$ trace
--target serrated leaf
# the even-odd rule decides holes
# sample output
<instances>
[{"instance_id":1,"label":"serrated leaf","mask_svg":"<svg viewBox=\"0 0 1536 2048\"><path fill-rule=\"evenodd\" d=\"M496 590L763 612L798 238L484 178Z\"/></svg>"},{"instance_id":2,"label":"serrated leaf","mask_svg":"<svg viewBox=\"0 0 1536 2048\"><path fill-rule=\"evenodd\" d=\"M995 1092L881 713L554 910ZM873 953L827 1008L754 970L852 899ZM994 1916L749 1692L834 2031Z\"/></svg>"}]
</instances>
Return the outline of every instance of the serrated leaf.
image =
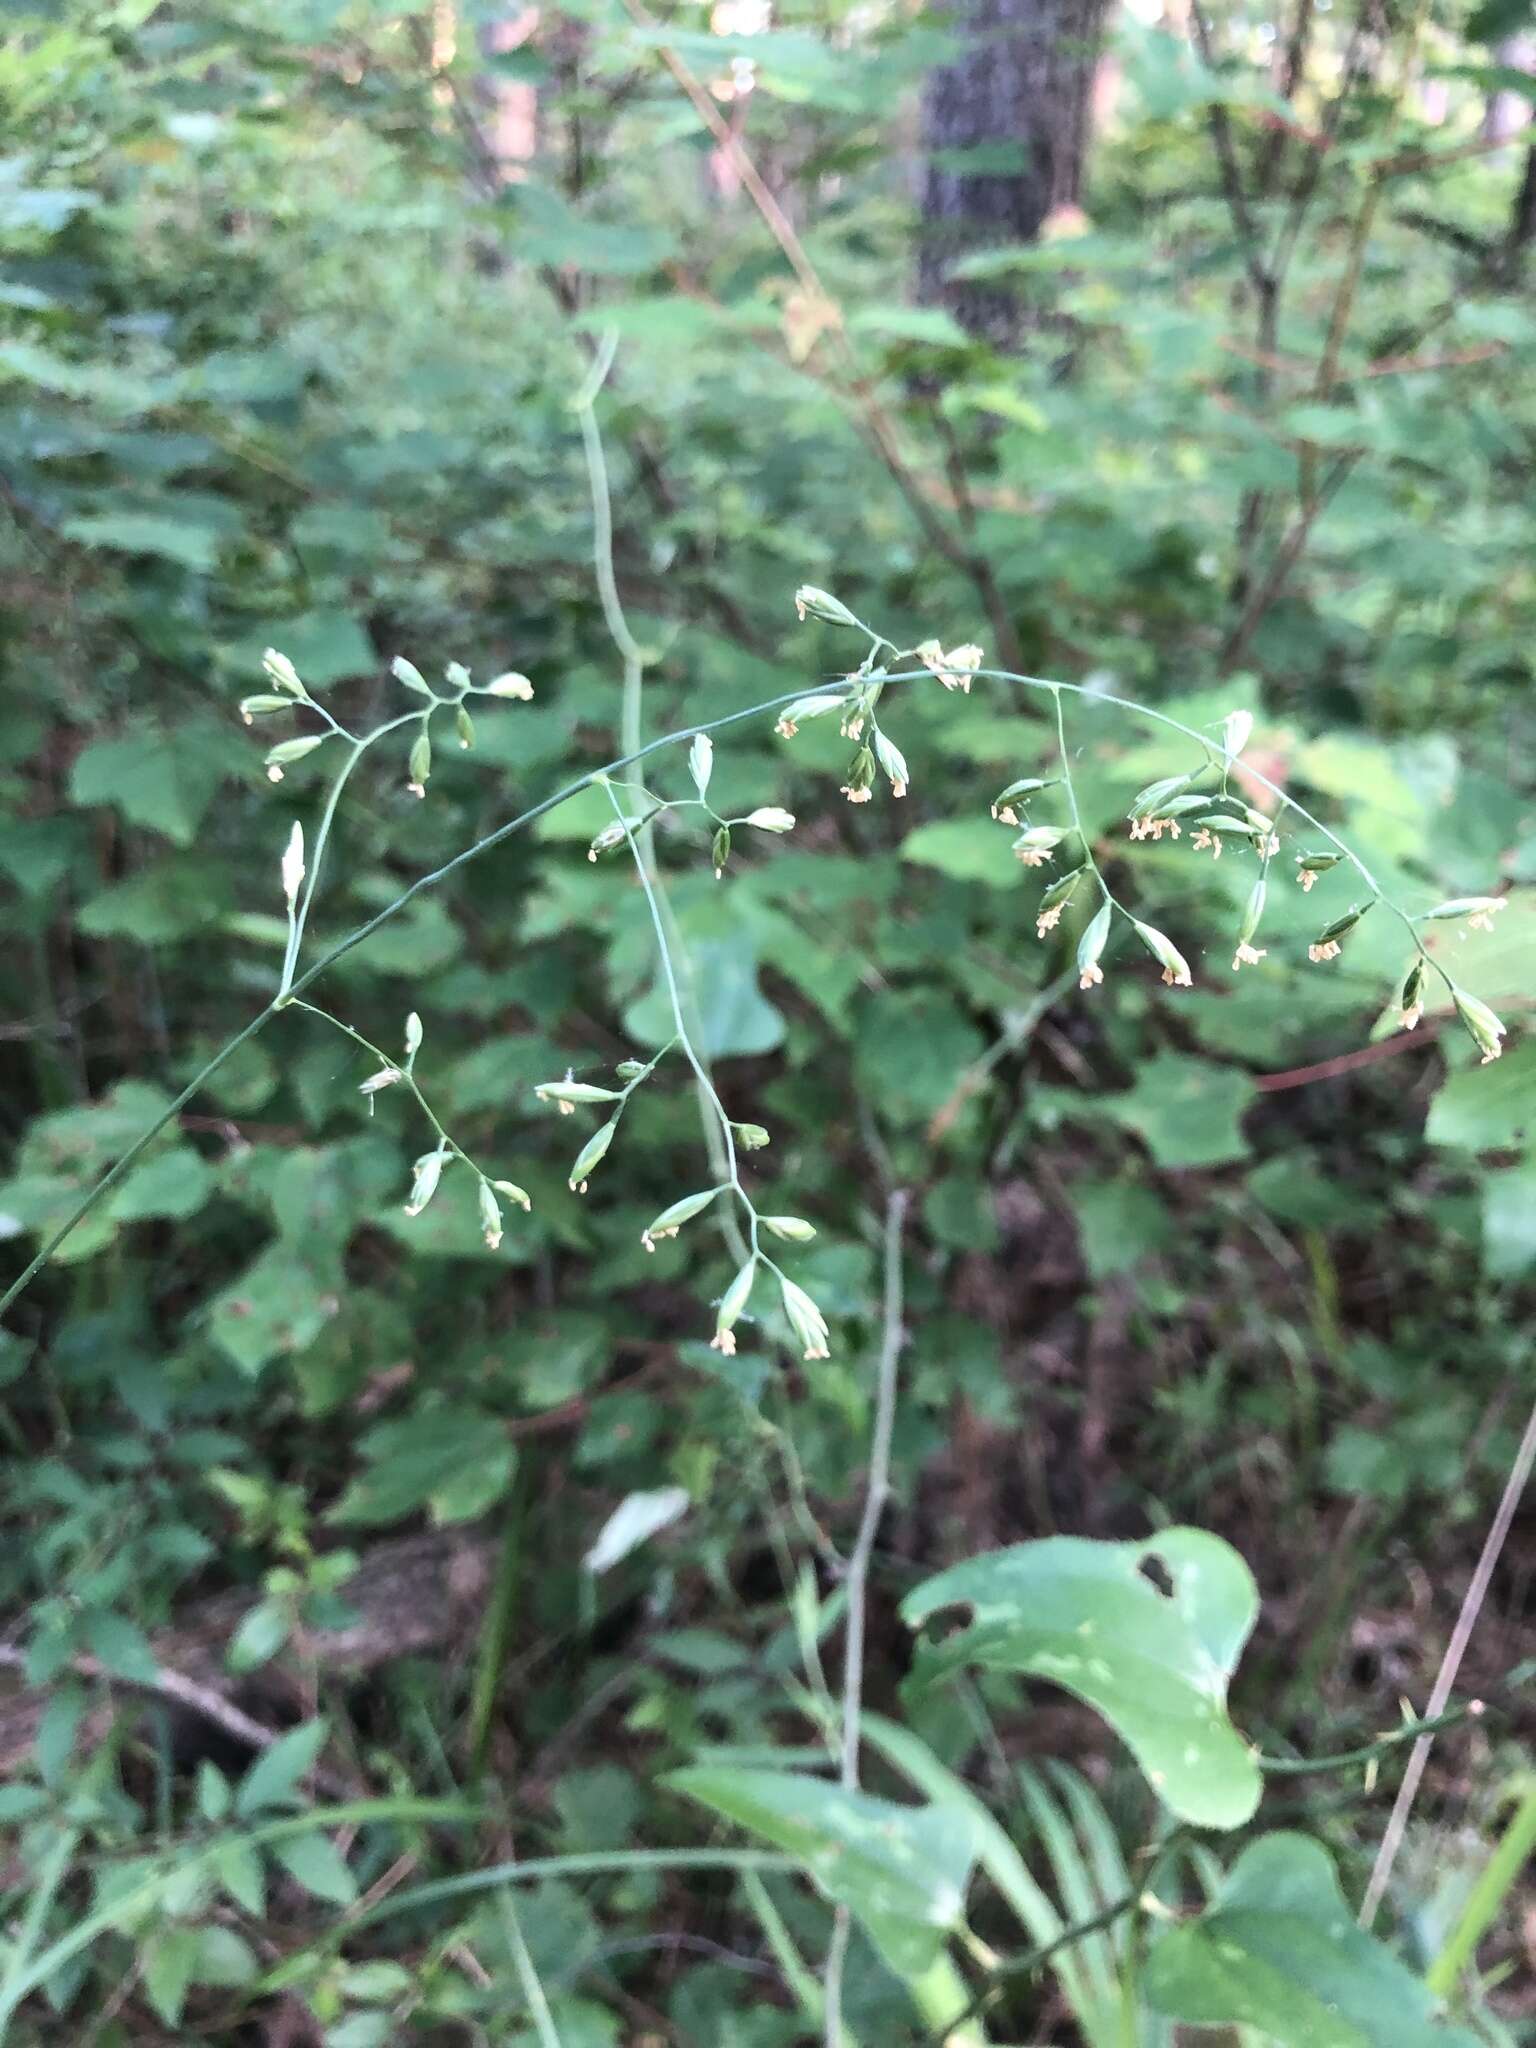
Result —
<instances>
[{"instance_id":1,"label":"serrated leaf","mask_svg":"<svg viewBox=\"0 0 1536 2048\"><path fill-rule=\"evenodd\" d=\"M951 1606L969 1607L969 1621L921 1653L919 1672L936 1677L972 1665L1046 1678L1095 1707L1125 1741L1165 1806L1196 1825L1234 1828L1248 1819L1258 1803L1261 1777L1248 1747L1226 1716L1227 1685L1259 1611L1255 1581L1241 1557L1221 1539L1193 1528L1174 1528L1141 1542L1113 1543L1061 1537L1016 1546L968 1560L922 1583L902 1603L902 1616L914 1629Z\"/></svg>"},{"instance_id":2,"label":"serrated leaf","mask_svg":"<svg viewBox=\"0 0 1536 2048\"><path fill-rule=\"evenodd\" d=\"M482 1511L505 1492L515 1467L514 1448L494 1419L475 1409L445 1409L378 1425L364 1436L361 1447L370 1469L353 1482L327 1519L340 1524L373 1525L397 1521L426 1505L439 1523L465 1519Z\"/></svg>"}]
</instances>

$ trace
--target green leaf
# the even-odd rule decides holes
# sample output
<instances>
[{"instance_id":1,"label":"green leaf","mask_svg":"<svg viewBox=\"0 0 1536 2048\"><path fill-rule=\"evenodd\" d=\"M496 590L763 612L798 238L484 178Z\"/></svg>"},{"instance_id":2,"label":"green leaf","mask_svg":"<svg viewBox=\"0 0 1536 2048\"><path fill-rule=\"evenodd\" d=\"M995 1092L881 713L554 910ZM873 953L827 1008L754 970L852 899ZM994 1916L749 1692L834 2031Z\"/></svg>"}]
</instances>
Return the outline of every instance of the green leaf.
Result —
<instances>
[{"instance_id":1,"label":"green leaf","mask_svg":"<svg viewBox=\"0 0 1536 2048\"><path fill-rule=\"evenodd\" d=\"M339 1294L303 1258L283 1245L272 1245L242 1275L214 1299L208 1310L209 1329L224 1351L245 1372L254 1376L274 1357L303 1349L318 1336L339 1306Z\"/></svg>"},{"instance_id":2,"label":"green leaf","mask_svg":"<svg viewBox=\"0 0 1536 2048\"><path fill-rule=\"evenodd\" d=\"M982 1038L967 1015L944 989L929 987L909 991L884 989L859 1006L855 1061L858 1079L877 1111L892 1121L925 1121L952 1100L963 1074L985 1049Z\"/></svg>"},{"instance_id":3,"label":"green leaf","mask_svg":"<svg viewBox=\"0 0 1536 2048\"><path fill-rule=\"evenodd\" d=\"M866 306L854 313L848 323L851 331L918 343L960 348L969 347L969 338L951 315L940 308L896 305Z\"/></svg>"},{"instance_id":4,"label":"green leaf","mask_svg":"<svg viewBox=\"0 0 1536 2048\"><path fill-rule=\"evenodd\" d=\"M1167 1247L1177 1234L1177 1224L1166 1203L1149 1188L1126 1180L1082 1181L1074 1183L1070 1192L1089 1275L1097 1283L1134 1266L1142 1257Z\"/></svg>"},{"instance_id":5,"label":"green leaf","mask_svg":"<svg viewBox=\"0 0 1536 2048\"><path fill-rule=\"evenodd\" d=\"M195 732L163 733L151 729L120 737L95 740L80 753L71 771L70 795L80 806L115 805L129 822L159 832L181 847L192 843L226 764L220 749Z\"/></svg>"},{"instance_id":6,"label":"green leaf","mask_svg":"<svg viewBox=\"0 0 1536 2048\"><path fill-rule=\"evenodd\" d=\"M1218 1165L1247 1156L1248 1148L1239 1124L1255 1097L1254 1084L1243 1072L1170 1052L1159 1054L1140 1069L1131 1090L1098 1098L1103 1112L1141 1136L1156 1165L1169 1168Z\"/></svg>"},{"instance_id":7,"label":"green leaf","mask_svg":"<svg viewBox=\"0 0 1536 2048\"><path fill-rule=\"evenodd\" d=\"M1436 1095L1430 1107L1425 1133L1430 1143L1473 1151L1518 1149L1529 1134L1536 1131L1536 1035L1512 1046L1500 1059L1488 1065L1474 1064L1452 1074Z\"/></svg>"},{"instance_id":8,"label":"green leaf","mask_svg":"<svg viewBox=\"0 0 1536 2048\"><path fill-rule=\"evenodd\" d=\"M122 1614L96 1609L83 1616L82 1632L86 1646L109 1674L140 1684L152 1683L158 1674L158 1664L148 1640L141 1628Z\"/></svg>"},{"instance_id":9,"label":"green leaf","mask_svg":"<svg viewBox=\"0 0 1536 2048\"><path fill-rule=\"evenodd\" d=\"M290 1729L250 1765L235 1794L235 1812L244 1820L268 1808L298 1804L298 1786L313 1767L327 1738L328 1723L321 1717Z\"/></svg>"},{"instance_id":10,"label":"green leaf","mask_svg":"<svg viewBox=\"0 0 1536 2048\"><path fill-rule=\"evenodd\" d=\"M758 980L758 951L751 933L742 925L728 932L699 931L700 919L684 917L680 919L686 951L684 988L686 1001L690 992L696 1017L698 1050L708 1059L753 1055L775 1050L784 1038L785 1023L782 1014L762 993ZM658 1046L675 1036L671 997L660 974L649 992L625 1011L624 1028L629 1037L647 1046Z\"/></svg>"},{"instance_id":11,"label":"green leaf","mask_svg":"<svg viewBox=\"0 0 1536 2048\"><path fill-rule=\"evenodd\" d=\"M288 1614L280 1601L260 1601L246 1613L233 1634L226 1649L226 1664L231 1673L244 1674L255 1670L274 1657L288 1639L290 1627Z\"/></svg>"},{"instance_id":12,"label":"green leaf","mask_svg":"<svg viewBox=\"0 0 1536 2048\"><path fill-rule=\"evenodd\" d=\"M349 1905L358 1895L357 1882L332 1838L318 1831L283 1839L273 1844L273 1854L292 1878L312 1895L338 1905Z\"/></svg>"},{"instance_id":13,"label":"green leaf","mask_svg":"<svg viewBox=\"0 0 1536 2048\"><path fill-rule=\"evenodd\" d=\"M79 929L93 937L127 937L148 945L169 943L219 924L229 909L228 893L219 869L187 855L151 866L94 896L83 905L78 918Z\"/></svg>"},{"instance_id":14,"label":"green leaf","mask_svg":"<svg viewBox=\"0 0 1536 2048\"><path fill-rule=\"evenodd\" d=\"M143 1955L142 1978L149 2001L164 2024L174 2029L178 2026L198 1956L200 1930L194 1927L168 1926L156 1931Z\"/></svg>"},{"instance_id":15,"label":"green leaf","mask_svg":"<svg viewBox=\"0 0 1536 2048\"><path fill-rule=\"evenodd\" d=\"M254 1982L259 1966L250 1946L234 1929L214 1924L197 1928L197 1946L192 1972L193 1982L221 1988L236 1988Z\"/></svg>"},{"instance_id":16,"label":"green leaf","mask_svg":"<svg viewBox=\"0 0 1536 2048\"><path fill-rule=\"evenodd\" d=\"M1198 1825L1234 1828L1249 1819L1259 1800L1260 1776L1249 1748L1226 1717L1226 1687L1257 1616L1257 1591L1247 1565L1227 1543L1202 1531L1177 1527L1140 1542L1113 1543L1063 1537L1028 1543L968 1560L922 1583L902 1603L903 1618L915 1629L946 1607L969 1606L970 1620L921 1654L922 1675L940 1676L971 1664L1045 1678L1084 1699L1116 1729L1169 1810Z\"/></svg>"},{"instance_id":17,"label":"green leaf","mask_svg":"<svg viewBox=\"0 0 1536 2048\"><path fill-rule=\"evenodd\" d=\"M216 1177L201 1155L185 1145L166 1149L131 1171L107 1200L112 1219L121 1224L155 1217L183 1220L197 1212L210 1197Z\"/></svg>"},{"instance_id":18,"label":"green leaf","mask_svg":"<svg viewBox=\"0 0 1536 2048\"><path fill-rule=\"evenodd\" d=\"M381 664L361 621L350 612L314 611L295 616L272 619L236 649L224 652L244 673L258 670L263 652L270 646L278 649L290 659L307 686L315 690L348 678L377 672ZM388 545L388 532L376 515L356 506L312 508L294 527L295 542L336 545L335 533L368 536L364 552L380 552ZM326 514L331 524L317 531L316 521Z\"/></svg>"},{"instance_id":19,"label":"green leaf","mask_svg":"<svg viewBox=\"0 0 1536 2048\"><path fill-rule=\"evenodd\" d=\"M1436 2023L1429 1991L1382 1944L1356 1926L1327 1852L1315 1840L1284 1831L1261 1837L1240 1855L1211 1907L1196 1920L1168 1931L1152 1948L1145 1990L1154 2009L1191 2024L1250 2026L1286 2048L1475 2048L1475 2034Z\"/></svg>"},{"instance_id":20,"label":"green leaf","mask_svg":"<svg viewBox=\"0 0 1536 2048\"><path fill-rule=\"evenodd\" d=\"M197 1793L199 1810L204 1818L211 1821L220 1821L228 1814L232 1800L232 1792L227 1777L210 1760L204 1759L199 1765L197 1775Z\"/></svg>"},{"instance_id":21,"label":"green leaf","mask_svg":"<svg viewBox=\"0 0 1536 2048\"><path fill-rule=\"evenodd\" d=\"M1009 834L980 820L940 819L919 826L902 841L901 852L903 860L930 867L957 881L980 882L997 889L1013 888L1019 880L1019 869L1010 852Z\"/></svg>"},{"instance_id":22,"label":"green leaf","mask_svg":"<svg viewBox=\"0 0 1536 2048\"><path fill-rule=\"evenodd\" d=\"M1490 1278L1515 1281L1536 1267L1536 1159L1528 1159L1509 1171L1488 1174L1482 1184L1483 1265Z\"/></svg>"},{"instance_id":23,"label":"green leaf","mask_svg":"<svg viewBox=\"0 0 1536 2048\"><path fill-rule=\"evenodd\" d=\"M258 1920L263 1916L265 1909L265 1883L260 1859L255 1849L241 1837L235 1836L217 1843L210 1852L211 1864L218 1881L238 1906Z\"/></svg>"},{"instance_id":24,"label":"green leaf","mask_svg":"<svg viewBox=\"0 0 1536 2048\"><path fill-rule=\"evenodd\" d=\"M97 514L81 514L65 521L61 529L66 537L89 546L134 554L151 554L174 562L196 573L211 574L217 566L221 544L229 535L229 527L222 521L181 517L170 511L150 512L123 510Z\"/></svg>"},{"instance_id":25,"label":"green leaf","mask_svg":"<svg viewBox=\"0 0 1536 2048\"><path fill-rule=\"evenodd\" d=\"M476 1409L442 1409L379 1425L362 1437L361 1448L370 1469L353 1483L327 1518L338 1524L373 1525L394 1522L427 1506L438 1523L466 1519L478 1514L504 1494L514 1472L515 1450L498 1421Z\"/></svg>"},{"instance_id":26,"label":"green leaf","mask_svg":"<svg viewBox=\"0 0 1536 2048\"><path fill-rule=\"evenodd\" d=\"M1458 984L1496 1008L1511 998L1524 1009L1536 994L1536 888L1523 887L1510 890L1504 898L1504 908L1493 917L1490 930L1475 930L1462 923L1428 925L1420 929L1427 953L1444 966ZM1429 976L1425 985L1436 1008L1448 1011L1450 1007L1436 976Z\"/></svg>"},{"instance_id":27,"label":"green leaf","mask_svg":"<svg viewBox=\"0 0 1536 2048\"><path fill-rule=\"evenodd\" d=\"M665 1782L802 1860L809 1876L828 1899L856 1913L897 1974L922 1972L940 1955L947 1935L963 1925L965 1896L978 1851L978 1835L971 1814L957 1805L905 1806L798 1772L700 1765L672 1773Z\"/></svg>"}]
</instances>

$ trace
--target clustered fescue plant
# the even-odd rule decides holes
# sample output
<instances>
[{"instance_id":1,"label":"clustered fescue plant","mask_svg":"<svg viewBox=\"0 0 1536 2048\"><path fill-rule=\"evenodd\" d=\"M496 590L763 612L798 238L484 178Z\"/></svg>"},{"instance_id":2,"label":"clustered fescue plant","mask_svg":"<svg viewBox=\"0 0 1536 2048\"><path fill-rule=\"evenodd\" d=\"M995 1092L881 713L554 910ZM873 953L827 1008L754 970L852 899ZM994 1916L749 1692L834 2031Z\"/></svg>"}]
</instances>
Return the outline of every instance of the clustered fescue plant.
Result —
<instances>
[{"instance_id":1,"label":"clustered fescue plant","mask_svg":"<svg viewBox=\"0 0 1536 2048\"><path fill-rule=\"evenodd\" d=\"M716 749L708 729L642 749L647 753L689 740L687 763L693 794L665 796L622 772L631 759L582 780L605 791L615 816L589 843L590 860L626 848L647 903L673 1017L674 1035L648 1059L621 1062L611 1086L567 1076L535 1087L535 1098L565 1116L592 1106L608 1113L571 1162L569 1186L583 1195L613 1144L632 1097L674 1053L692 1070L724 1176L667 1204L641 1234L646 1250L675 1235L725 1197L743 1227L727 1226L743 1257L716 1305L712 1347L732 1354L760 1274L772 1278L784 1320L806 1360L828 1357L828 1323L818 1303L769 1255L764 1237L802 1244L815 1236L814 1226L800 1217L763 1213L742 1177L741 1159L771 1142L764 1127L731 1118L699 1051L648 846L652 829L663 816L699 817L717 880L731 859L733 831L789 834L797 823L790 811L770 803L728 818L708 802ZM881 777L898 800L911 786L910 766L878 715L886 687L933 677L948 691L967 692L979 677L1050 693L1055 715L1055 761L1008 783L990 803L990 816L1014 833L1011 850L1024 868L1052 872L1034 913L1035 935L1045 941L1082 897L1091 907L1076 947L1075 968L1083 992L1104 984L1106 951L1118 920L1131 931L1173 989L1193 986L1190 963L1168 934L1139 916L1112 889L1081 819L1066 721L1066 699L1088 694L1082 687L985 668L979 644L946 648L935 638L901 649L825 590L803 585L795 597L796 613L864 634L869 644L860 664L831 687L786 703L775 721L778 734L792 739L802 723L837 712L842 735L855 744L841 792L852 805L870 802ZM1400 920L1414 948L1396 998L1400 1026L1412 1030L1421 1019L1426 968L1438 974L1485 1063L1500 1056L1506 1026L1425 949L1420 926L1454 919L1487 930L1504 905L1496 896L1456 898L1414 917L1386 897L1362 859L1291 796L1242 759L1254 722L1247 711L1232 712L1217 733L1203 733L1129 700L1094 693L1105 702L1174 732L1202 751L1198 764L1141 788L1125 813L1130 843L1180 841L1219 860L1229 847L1253 860L1255 872L1234 938L1233 970L1258 964L1268 952L1257 943L1286 823L1292 819L1328 841L1327 849L1296 852L1293 877L1304 892L1341 863L1352 868L1367 893L1322 927L1307 951L1313 964L1337 960L1349 935L1378 904ZM358 737L309 694L290 659L270 650L263 665L272 690L241 703L245 721L294 710L313 712L327 730L279 741L265 757L271 779L334 738L348 749L326 799L311 856L296 820L280 861L288 934L276 1007L299 1008L336 1028L375 1063L358 1088L370 1101L396 1085L411 1094L435 1140L414 1162L405 1213L421 1214L454 1164L474 1175L484 1241L494 1249L504 1236L503 1202L528 1210L527 1192L476 1163L445 1129L415 1077L424 1031L418 1014L407 1017L399 1060L293 988L304 936L342 787L366 751L393 735L410 731L406 785L424 798L431 773L433 717L450 715L461 748L475 743L467 698L528 701L534 685L517 671L477 686L462 665L449 664L440 694L408 659L396 658L392 674L423 704ZM1241 763L1241 783L1270 797L1274 809L1261 810L1233 785Z\"/></svg>"}]
</instances>

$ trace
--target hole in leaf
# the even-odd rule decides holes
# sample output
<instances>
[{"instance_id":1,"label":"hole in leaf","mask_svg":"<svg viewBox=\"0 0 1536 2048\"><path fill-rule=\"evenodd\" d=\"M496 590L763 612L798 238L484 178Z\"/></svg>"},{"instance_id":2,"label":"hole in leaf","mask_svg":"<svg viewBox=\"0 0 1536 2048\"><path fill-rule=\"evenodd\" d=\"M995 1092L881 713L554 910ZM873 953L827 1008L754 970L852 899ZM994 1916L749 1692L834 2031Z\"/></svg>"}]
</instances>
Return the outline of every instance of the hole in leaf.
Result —
<instances>
[{"instance_id":1,"label":"hole in leaf","mask_svg":"<svg viewBox=\"0 0 1536 2048\"><path fill-rule=\"evenodd\" d=\"M1162 1558L1153 1552L1143 1556L1137 1565L1138 1573L1163 1597L1172 1598L1175 1591L1175 1582L1172 1574Z\"/></svg>"}]
</instances>

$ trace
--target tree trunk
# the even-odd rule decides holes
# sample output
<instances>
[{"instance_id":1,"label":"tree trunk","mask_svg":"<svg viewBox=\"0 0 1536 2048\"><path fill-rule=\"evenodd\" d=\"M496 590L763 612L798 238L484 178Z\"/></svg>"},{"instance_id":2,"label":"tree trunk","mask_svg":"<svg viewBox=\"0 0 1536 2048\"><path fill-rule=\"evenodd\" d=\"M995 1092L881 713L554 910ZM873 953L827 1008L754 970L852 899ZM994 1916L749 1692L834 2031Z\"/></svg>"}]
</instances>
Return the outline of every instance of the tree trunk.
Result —
<instances>
[{"instance_id":1,"label":"tree trunk","mask_svg":"<svg viewBox=\"0 0 1536 2048\"><path fill-rule=\"evenodd\" d=\"M924 302L946 306L977 337L1005 348L1017 339L1025 312L1008 284L951 282L948 270L959 257L990 246L1032 241L1051 214L1078 205L1106 0L957 0L955 23L966 45L956 61L931 73L925 93L923 139L926 156L919 290Z\"/></svg>"}]
</instances>

